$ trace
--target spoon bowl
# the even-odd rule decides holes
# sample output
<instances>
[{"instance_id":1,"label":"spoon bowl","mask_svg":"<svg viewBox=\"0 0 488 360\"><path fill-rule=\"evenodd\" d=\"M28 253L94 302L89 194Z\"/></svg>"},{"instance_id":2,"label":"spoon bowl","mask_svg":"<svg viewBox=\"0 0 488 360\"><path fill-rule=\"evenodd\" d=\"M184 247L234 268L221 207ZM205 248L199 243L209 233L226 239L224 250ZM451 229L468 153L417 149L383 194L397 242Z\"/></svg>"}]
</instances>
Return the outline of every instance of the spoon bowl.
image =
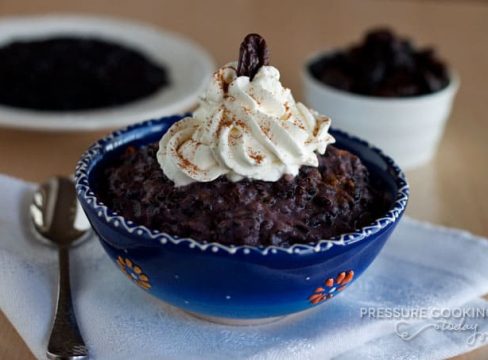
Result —
<instances>
[{"instance_id":1,"label":"spoon bowl","mask_svg":"<svg viewBox=\"0 0 488 360\"><path fill-rule=\"evenodd\" d=\"M46 243L58 246L76 246L88 238L91 232L91 227L82 209L77 200L74 185L70 179L62 177L53 177L46 182L40 185L35 191L29 209L30 216L36 235Z\"/></svg>"}]
</instances>

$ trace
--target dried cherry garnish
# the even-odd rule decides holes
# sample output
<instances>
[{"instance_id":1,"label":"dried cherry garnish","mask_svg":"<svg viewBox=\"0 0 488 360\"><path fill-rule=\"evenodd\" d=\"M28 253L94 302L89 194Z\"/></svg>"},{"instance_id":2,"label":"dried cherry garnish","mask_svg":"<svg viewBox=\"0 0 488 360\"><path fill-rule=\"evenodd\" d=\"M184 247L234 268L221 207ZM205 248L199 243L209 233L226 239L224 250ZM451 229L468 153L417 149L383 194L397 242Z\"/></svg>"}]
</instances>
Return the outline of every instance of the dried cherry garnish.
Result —
<instances>
[{"instance_id":1,"label":"dried cherry garnish","mask_svg":"<svg viewBox=\"0 0 488 360\"><path fill-rule=\"evenodd\" d=\"M258 34L253 33L247 35L242 42L240 46L240 51L237 69L237 76L248 76L252 80L258 71L260 67L269 65L269 51L263 37Z\"/></svg>"}]
</instances>

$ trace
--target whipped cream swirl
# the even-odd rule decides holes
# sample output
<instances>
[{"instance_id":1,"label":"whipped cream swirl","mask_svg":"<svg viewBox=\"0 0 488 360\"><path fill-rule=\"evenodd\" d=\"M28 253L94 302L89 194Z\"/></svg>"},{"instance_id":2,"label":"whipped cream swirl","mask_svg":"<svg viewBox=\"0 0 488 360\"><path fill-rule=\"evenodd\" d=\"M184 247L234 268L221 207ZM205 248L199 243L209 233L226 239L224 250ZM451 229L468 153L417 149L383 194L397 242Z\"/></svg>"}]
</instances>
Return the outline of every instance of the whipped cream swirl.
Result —
<instances>
[{"instance_id":1,"label":"whipped cream swirl","mask_svg":"<svg viewBox=\"0 0 488 360\"><path fill-rule=\"evenodd\" d=\"M281 86L279 70L271 66L262 66L251 81L248 76L236 76L236 63L229 63L215 73L198 108L191 117L187 117L174 124L164 135L160 141L157 155L158 161L166 176L174 182L176 186L183 186L195 182L210 182L225 174L231 181L238 181L244 178L268 181L276 181L285 174L297 175L302 165L318 166L317 153L324 154L327 145L336 141L328 132L331 122L328 117L320 115L294 100L290 90Z\"/></svg>"}]
</instances>

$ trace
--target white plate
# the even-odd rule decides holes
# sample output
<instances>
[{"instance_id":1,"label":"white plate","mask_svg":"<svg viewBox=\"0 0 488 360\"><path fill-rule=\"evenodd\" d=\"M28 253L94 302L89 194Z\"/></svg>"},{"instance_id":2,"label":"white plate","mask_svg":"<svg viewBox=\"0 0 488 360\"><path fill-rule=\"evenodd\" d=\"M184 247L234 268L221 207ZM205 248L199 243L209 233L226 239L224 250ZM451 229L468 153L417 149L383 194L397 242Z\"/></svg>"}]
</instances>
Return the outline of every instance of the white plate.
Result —
<instances>
[{"instance_id":1,"label":"white plate","mask_svg":"<svg viewBox=\"0 0 488 360\"><path fill-rule=\"evenodd\" d=\"M16 40L40 39L63 35L84 36L91 36L119 43L139 51L154 62L165 66L169 73L171 84L160 91L143 99L124 105L102 109L62 112L27 110L0 105L0 126L37 130L60 131L85 131L119 127L147 119L176 114L186 111L196 103L199 95L206 86L214 68L214 62L203 48L180 36L144 24L109 18L62 15L52 15L50 16L22 17L8 17L0 20L0 46Z\"/></svg>"}]
</instances>

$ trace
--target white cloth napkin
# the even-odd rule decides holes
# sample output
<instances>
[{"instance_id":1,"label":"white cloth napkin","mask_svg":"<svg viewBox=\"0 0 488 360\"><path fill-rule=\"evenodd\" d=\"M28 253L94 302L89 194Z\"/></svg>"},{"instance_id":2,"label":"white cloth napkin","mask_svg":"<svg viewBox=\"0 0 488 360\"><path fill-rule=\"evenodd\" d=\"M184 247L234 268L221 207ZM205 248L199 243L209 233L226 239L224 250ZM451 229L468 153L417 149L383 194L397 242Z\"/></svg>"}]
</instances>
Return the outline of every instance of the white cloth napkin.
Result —
<instances>
[{"instance_id":1,"label":"white cloth napkin","mask_svg":"<svg viewBox=\"0 0 488 360\"><path fill-rule=\"evenodd\" d=\"M398 320L386 320L360 317L361 308L417 308L433 306L437 308L474 307L488 311L487 301L477 299L488 292L488 241L461 231L437 227L405 218L376 260L359 281L337 298L303 315L289 317L268 325L241 327L224 326L199 320L153 298L125 279L104 253L97 240L93 239L72 251L72 288L75 308L82 333L94 359L323 359L335 357L346 359L439 358L451 356L488 344L488 339L479 338L474 345L468 344L468 332L426 329L411 341L403 341L394 331ZM39 243L28 233L26 208L33 185L0 174L0 307L16 328L36 357L44 358L55 302L57 274L57 258L54 250ZM488 332L488 318L467 320L477 324L479 333ZM428 324L430 320L423 319L410 326L412 331Z\"/></svg>"}]
</instances>

